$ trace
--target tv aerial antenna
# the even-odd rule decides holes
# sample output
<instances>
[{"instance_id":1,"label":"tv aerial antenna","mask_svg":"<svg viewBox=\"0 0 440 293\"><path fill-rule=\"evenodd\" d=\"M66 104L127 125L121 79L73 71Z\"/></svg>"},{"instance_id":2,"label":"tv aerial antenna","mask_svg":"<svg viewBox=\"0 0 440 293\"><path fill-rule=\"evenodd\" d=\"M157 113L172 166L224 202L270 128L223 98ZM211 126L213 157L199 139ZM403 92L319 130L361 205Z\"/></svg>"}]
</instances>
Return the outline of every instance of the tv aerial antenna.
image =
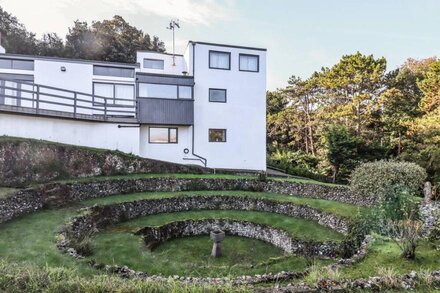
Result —
<instances>
[{"instance_id":1,"label":"tv aerial antenna","mask_svg":"<svg viewBox=\"0 0 440 293\"><path fill-rule=\"evenodd\" d=\"M180 28L179 21L178 19L172 19L170 22L168 27L167 28L167 29L172 30L173 34L173 66L176 66L175 59L175 30L176 28Z\"/></svg>"}]
</instances>

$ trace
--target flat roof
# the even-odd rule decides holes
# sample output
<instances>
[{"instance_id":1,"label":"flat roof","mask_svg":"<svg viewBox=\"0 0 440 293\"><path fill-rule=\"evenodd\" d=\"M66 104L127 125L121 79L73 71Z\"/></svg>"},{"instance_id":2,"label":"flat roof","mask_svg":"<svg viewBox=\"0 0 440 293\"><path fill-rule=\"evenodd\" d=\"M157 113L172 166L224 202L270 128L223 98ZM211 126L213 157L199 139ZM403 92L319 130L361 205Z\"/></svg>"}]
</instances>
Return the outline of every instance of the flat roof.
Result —
<instances>
[{"instance_id":1,"label":"flat roof","mask_svg":"<svg viewBox=\"0 0 440 293\"><path fill-rule=\"evenodd\" d=\"M173 56L174 55L172 53L164 52L160 52L149 50L137 50L137 52L147 53L158 54ZM182 56L182 57L185 55L181 54L174 54L176 56Z\"/></svg>"},{"instance_id":2,"label":"flat roof","mask_svg":"<svg viewBox=\"0 0 440 293\"><path fill-rule=\"evenodd\" d=\"M266 48L262 48L243 46L235 45L223 44L206 42L198 41L189 41L188 43L198 44L205 45L217 46L224 47L235 48L253 50L264 51L268 51L267 50Z\"/></svg>"},{"instance_id":3,"label":"flat roof","mask_svg":"<svg viewBox=\"0 0 440 293\"><path fill-rule=\"evenodd\" d=\"M139 67L139 63L124 63L120 62L102 61L94 60L80 59L60 57L46 56L34 55L14 54L6 53L4 54L0 54L0 58L11 58L27 60L38 60L55 61L75 63L95 64L98 65L110 65L120 67L127 67L134 68Z\"/></svg>"}]
</instances>

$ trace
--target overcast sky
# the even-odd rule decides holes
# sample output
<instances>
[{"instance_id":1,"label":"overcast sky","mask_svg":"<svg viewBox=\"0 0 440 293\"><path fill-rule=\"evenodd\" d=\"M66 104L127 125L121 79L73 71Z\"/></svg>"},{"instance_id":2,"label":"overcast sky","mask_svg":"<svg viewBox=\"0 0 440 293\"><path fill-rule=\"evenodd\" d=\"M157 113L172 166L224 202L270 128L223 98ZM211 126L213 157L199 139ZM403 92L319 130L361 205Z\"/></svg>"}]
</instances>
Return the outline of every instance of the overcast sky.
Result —
<instances>
[{"instance_id":1,"label":"overcast sky","mask_svg":"<svg viewBox=\"0 0 440 293\"><path fill-rule=\"evenodd\" d=\"M171 40L171 32L165 28L171 18L180 18L181 28L177 33L177 52L182 52L188 40L203 41L268 48L268 89L284 87L290 75L306 77L323 66L330 66L338 61L342 55L359 51L365 54L373 54L377 57L385 56L388 61L388 69L394 69L409 57L424 58L440 54L440 0L0 0L0 6L17 17L28 29L40 35L47 32L55 32L64 37L68 28L76 19L88 21L110 18L116 14L123 16L130 23L150 34L159 36L165 42L168 51L172 51Z\"/></svg>"}]
</instances>

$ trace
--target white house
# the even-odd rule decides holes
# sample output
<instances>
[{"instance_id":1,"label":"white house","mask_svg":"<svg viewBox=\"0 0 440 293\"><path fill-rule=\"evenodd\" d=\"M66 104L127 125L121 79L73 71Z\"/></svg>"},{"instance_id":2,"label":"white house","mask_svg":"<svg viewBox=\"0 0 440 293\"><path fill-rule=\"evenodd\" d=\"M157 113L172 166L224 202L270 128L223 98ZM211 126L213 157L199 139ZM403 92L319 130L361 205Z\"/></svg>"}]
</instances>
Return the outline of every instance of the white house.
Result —
<instances>
[{"instance_id":1,"label":"white house","mask_svg":"<svg viewBox=\"0 0 440 293\"><path fill-rule=\"evenodd\" d=\"M71 144L119 150L136 154L148 158L187 164L198 164L213 168L266 170L266 123L265 119L266 105L266 49L189 41L183 56L147 51L137 51L137 64L131 64L8 54L0 49L0 135L5 135L41 139Z\"/></svg>"}]
</instances>

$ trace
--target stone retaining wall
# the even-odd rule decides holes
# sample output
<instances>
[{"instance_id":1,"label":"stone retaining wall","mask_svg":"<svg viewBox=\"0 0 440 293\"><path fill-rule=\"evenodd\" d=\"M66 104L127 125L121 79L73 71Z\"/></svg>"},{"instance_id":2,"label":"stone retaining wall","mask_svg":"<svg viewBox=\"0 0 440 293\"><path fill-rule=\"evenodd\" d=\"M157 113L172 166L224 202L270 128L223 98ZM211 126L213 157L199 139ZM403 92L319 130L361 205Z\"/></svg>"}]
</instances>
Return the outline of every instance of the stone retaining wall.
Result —
<instances>
[{"instance_id":1,"label":"stone retaining wall","mask_svg":"<svg viewBox=\"0 0 440 293\"><path fill-rule=\"evenodd\" d=\"M363 206L372 206L376 203L375 199L357 195L351 192L348 187L342 186L335 186L316 184L300 183L274 180L270 180L266 182L262 182L255 179L225 179L203 178L193 178L189 179L179 178L156 177L154 178L102 180L91 182L67 183L58 183L48 184L43 187L41 191L46 203L54 205L62 204L71 201L77 201L86 199L118 194L127 194L141 192L173 192L177 191L230 190L255 191L275 193L321 199L335 200L341 202Z\"/></svg>"},{"instance_id":2,"label":"stone retaining wall","mask_svg":"<svg viewBox=\"0 0 440 293\"><path fill-rule=\"evenodd\" d=\"M195 191L212 190L216 191L227 190L258 191L270 192L305 197L334 200L346 203L356 204L362 206L371 206L375 204L374 199L360 196L353 194L347 187L341 186L335 186L289 182L275 180L273 181L262 182L255 179L226 179L198 178L188 179L178 178L156 177L154 178L130 179L119 179L97 180L90 182L64 183L52 183L43 185L32 189L28 189L9 196L4 202L8 211L6 217L4 213L0 213L0 223L30 211L39 209L43 207L55 207L64 206L76 201L119 194L127 194L139 192L154 192ZM15 203L22 201L23 196L21 192L27 193L27 204L23 207Z\"/></svg>"},{"instance_id":3,"label":"stone retaining wall","mask_svg":"<svg viewBox=\"0 0 440 293\"><path fill-rule=\"evenodd\" d=\"M291 237L286 231L266 225L245 221L225 219L206 219L202 220L187 220L174 222L157 227L146 227L136 232L135 235L142 235L145 244L151 249L160 244L170 239L177 238L200 235L208 235L216 227L224 231L228 235L238 236L262 240L280 248L285 252L291 254L317 255L319 256L334 257L339 254L340 244L332 242L320 242L299 240Z\"/></svg>"},{"instance_id":4,"label":"stone retaining wall","mask_svg":"<svg viewBox=\"0 0 440 293\"><path fill-rule=\"evenodd\" d=\"M42 198L37 190L30 189L26 189L17 192L10 196L5 198L0 198L0 223L7 221L19 216L30 213L42 208L44 203Z\"/></svg>"},{"instance_id":5,"label":"stone retaining wall","mask_svg":"<svg viewBox=\"0 0 440 293\"><path fill-rule=\"evenodd\" d=\"M292 203L254 197L242 196L223 196L219 195L207 196L200 195L194 196L188 195L168 198L154 199L149 199L98 206L89 207L90 216L98 229L132 219L140 217L162 213L170 213L195 210L233 210L256 211L281 214L293 217L316 221L321 225L328 227L342 234L346 234L349 227L349 221L332 214L326 213L314 208L304 205L297 205Z\"/></svg>"}]
</instances>

